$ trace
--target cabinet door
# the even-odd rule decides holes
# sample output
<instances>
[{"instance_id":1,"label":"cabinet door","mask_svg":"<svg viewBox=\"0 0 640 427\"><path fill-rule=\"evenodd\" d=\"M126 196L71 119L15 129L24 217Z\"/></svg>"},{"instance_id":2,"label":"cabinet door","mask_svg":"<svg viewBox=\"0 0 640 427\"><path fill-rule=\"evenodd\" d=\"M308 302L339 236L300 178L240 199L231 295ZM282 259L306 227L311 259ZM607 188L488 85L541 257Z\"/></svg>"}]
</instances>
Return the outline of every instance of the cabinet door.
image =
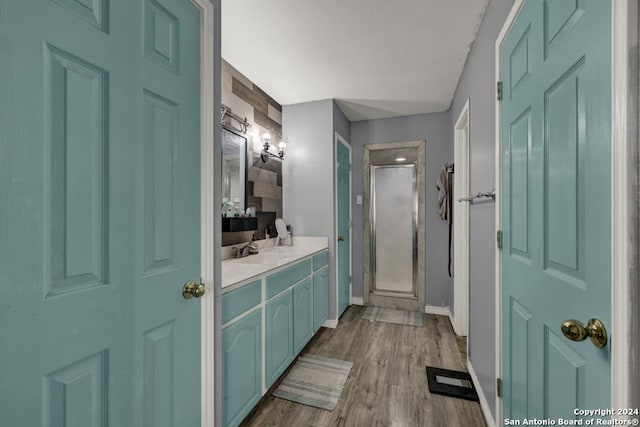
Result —
<instances>
[{"instance_id":1,"label":"cabinet door","mask_svg":"<svg viewBox=\"0 0 640 427\"><path fill-rule=\"evenodd\" d=\"M297 285L293 288L294 308L294 354L298 354L312 337L313 331L312 280L309 277L308 279Z\"/></svg>"},{"instance_id":2,"label":"cabinet door","mask_svg":"<svg viewBox=\"0 0 640 427\"><path fill-rule=\"evenodd\" d=\"M261 368L262 364L261 340L262 324L261 310L257 310L224 329L222 333L222 362L223 366L222 373L222 390L223 394L222 409L223 425L227 427L239 425L244 418L258 401L262 394L261 380L262 374Z\"/></svg>"},{"instance_id":3,"label":"cabinet door","mask_svg":"<svg viewBox=\"0 0 640 427\"><path fill-rule=\"evenodd\" d=\"M266 305L266 388L270 387L273 383L285 370L293 358L293 297L292 290L290 289L279 296L270 301Z\"/></svg>"},{"instance_id":4,"label":"cabinet door","mask_svg":"<svg viewBox=\"0 0 640 427\"><path fill-rule=\"evenodd\" d=\"M325 268L320 271L314 273L313 280L313 329L315 333L328 318L328 269Z\"/></svg>"}]
</instances>

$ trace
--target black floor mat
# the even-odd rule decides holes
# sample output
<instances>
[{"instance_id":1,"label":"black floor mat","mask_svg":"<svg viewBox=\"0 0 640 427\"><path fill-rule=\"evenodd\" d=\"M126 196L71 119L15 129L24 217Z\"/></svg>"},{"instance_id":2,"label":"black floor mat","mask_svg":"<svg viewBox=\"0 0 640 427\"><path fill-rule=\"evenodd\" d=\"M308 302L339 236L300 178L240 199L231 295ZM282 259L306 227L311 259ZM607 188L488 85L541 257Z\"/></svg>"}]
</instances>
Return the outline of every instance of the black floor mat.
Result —
<instances>
[{"instance_id":1,"label":"black floor mat","mask_svg":"<svg viewBox=\"0 0 640 427\"><path fill-rule=\"evenodd\" d=\"M449 370L427 366L426 368L429 392L474 401L479 401L479 399L470 375L465 372Z\"/></svg>"}]
</instances>

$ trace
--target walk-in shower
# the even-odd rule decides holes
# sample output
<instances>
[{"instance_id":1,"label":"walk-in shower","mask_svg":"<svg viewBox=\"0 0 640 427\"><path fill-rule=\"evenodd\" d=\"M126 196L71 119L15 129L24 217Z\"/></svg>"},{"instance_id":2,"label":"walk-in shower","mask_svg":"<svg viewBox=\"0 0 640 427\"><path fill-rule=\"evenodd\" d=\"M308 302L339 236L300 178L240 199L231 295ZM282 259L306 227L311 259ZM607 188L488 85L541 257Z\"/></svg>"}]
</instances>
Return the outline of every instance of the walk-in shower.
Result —
<instances>
[{"instance_id":1,"label":"walk-in shower","mask_svg":"<svg viewBox=\"0 0 640 427\"><path fill-rule=\"evenodd\" d=\"M425 141L403 142L365 145L363 154L364 208L364 288L363 297L365 305L370 305L420 311L424 310L425 292Z\"/></svg>"},{"instance_id":2,"label":"walk-in shower","mask_svg":"<svg viewBox=\"0 0 640 427\"><path fill-rule=\"evenodd\" d=\"M417 297L416 287L417 265L417 214L418 208L416 182L416 164L405 164L403 165L371 165L371 201L370 208L372 292L379 295L408 296Z\"/></svg>"}]
</instances>

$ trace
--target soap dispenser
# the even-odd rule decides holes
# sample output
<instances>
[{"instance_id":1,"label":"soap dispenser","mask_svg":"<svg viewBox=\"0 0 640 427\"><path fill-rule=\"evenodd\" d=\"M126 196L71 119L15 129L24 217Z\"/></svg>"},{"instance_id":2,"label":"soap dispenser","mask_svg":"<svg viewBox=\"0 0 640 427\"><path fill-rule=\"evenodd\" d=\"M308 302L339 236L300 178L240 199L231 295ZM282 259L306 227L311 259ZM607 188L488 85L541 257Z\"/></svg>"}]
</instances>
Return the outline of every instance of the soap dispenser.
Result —
<instances>
[{"instance_id":1,"label":"soap dispenser","mask_svg":"<svg viewBox=\"0 0 640 427\"><path fill-rule=\"evenodd\" d=\"M293 237L292 228L291 224L286 226L287 230L287 234L288 246L293 246Z\"/></svg>"}]
</instances>

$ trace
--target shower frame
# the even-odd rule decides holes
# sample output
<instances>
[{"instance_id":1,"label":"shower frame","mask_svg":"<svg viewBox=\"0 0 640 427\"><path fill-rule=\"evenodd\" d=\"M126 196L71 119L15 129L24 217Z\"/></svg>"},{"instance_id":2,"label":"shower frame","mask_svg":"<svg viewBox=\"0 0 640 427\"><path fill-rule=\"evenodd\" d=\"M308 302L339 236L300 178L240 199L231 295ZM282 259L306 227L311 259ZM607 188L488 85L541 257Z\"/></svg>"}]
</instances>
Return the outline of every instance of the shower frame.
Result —
<instances>
[{"instance_id":1,"label":"shower frame","mask_svg":"<svg viewBox=\"0 0 640 427\"><path fill-rule=\"evenodd\" d=\"M371 293L382 296L405 297L418 298L417 280L418 272L418 197L417 174L417 162L410 164L398 164L370 165L370 191L369 218L371 238L370 259L371 285ZM412 245L412 288L410 292L395 291L380 289L377 288L376 274L377 270L376 259L377 261L377 241L376 230L377 220L376 197L376 171L380 169L404 169L409 167L412 171L412 180L411 184L412 194L412 223L411 227Z\"/></svg>"},{"instance_id":2,"label":"shower frame","mask_svg":"<svg viewBox=\"0 0 640 427\"><path fill-rule=\"evenodd\" d=\"M364 189L362 228L363 242L361 247L363 264L362 281L362 301L365 306L371 305L396 308L415 311L424 311L428 284L426 273L426 192L426 151L427 141L423 140L364 144L363 149L363 191ZM369 166L390 164L393 160L380 162L380 150L397 150L400 149L414 150L413 158L408 158L407 163L412 163L415 157L418 212L416 223L417 245L417 253L415 265L417 269L416 280L416 297L410 295L404 296L391 295L390 296L372 293L371 242L371 222L369 213L371 206L371 170Z\"/></svg>"}]
</instances>

